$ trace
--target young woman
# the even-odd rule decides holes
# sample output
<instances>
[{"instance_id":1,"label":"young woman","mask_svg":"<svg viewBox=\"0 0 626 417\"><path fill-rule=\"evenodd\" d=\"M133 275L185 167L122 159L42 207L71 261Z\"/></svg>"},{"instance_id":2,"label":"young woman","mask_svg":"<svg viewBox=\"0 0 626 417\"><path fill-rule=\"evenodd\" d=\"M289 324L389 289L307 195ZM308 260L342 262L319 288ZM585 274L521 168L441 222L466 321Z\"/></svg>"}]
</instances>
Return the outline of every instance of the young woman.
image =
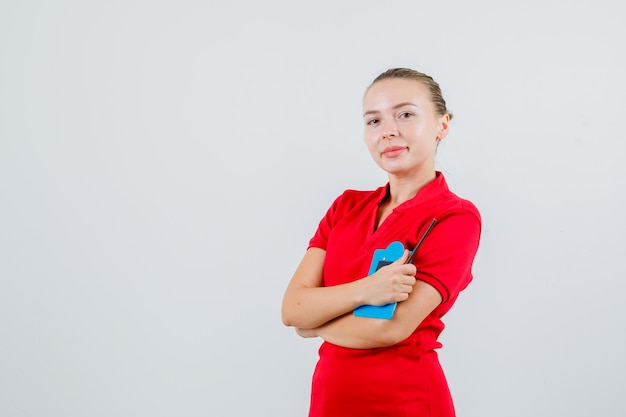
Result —
<instances>
[{"instance_id":1,"label":"young woman","mask_svg":"<svg viewBox=\"0 0 626 417\"><path fill-rule=\"evenodd\" d=\"M480 242L481 222L479 212L472 203L457 196L449 190L442 173L435 170L435 155L439 141L446 137L452 115L447 109L439 85L429 76L407 68L395 68L380 74L367 89L363 103L366 144L373 159L388 175L388 184L372 191L347 190L335 200L323 218L285 292L282 308L282 318L285 325L294 327L301 337L319 337L323 339L312 383L309 417L392 416L448 417L455 415L452 399L435 349L442 347L437 340L444 327L441 319L472 279L471 267ZM406 248L400 258L373 273L369 270L375 251L387 248L393 241L399 241ZM353 314L353 310L363 305L380 306L397 302L391 319L371 318ZM409 263L409 252L426 232L432 226Z\"/></svg>"}]
</instances>

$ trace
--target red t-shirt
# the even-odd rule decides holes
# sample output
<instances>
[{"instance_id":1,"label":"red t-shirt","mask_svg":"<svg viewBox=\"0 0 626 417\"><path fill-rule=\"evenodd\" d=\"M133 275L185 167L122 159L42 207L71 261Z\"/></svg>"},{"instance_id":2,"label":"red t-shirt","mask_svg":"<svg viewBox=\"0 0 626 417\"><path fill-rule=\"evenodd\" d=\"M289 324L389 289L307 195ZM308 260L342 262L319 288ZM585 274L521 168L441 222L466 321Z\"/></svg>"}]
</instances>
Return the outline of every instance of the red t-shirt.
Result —
<instances>
[{"instance_id":1,"label":"red t-shirt","mask_svg":"<svg viewBox=\"0 0 626 417\"><path fill-rule=\"evenodd\" d=\"M451 308L460 293L472 280L471 268L478 247L481 229L480 213L472 203L457 196L449 190L443 175L438 171L436 179L422 188L415 197L395 208L379 227L375 229L378 205L387 195L388 186L372 191L347 190L336 199L322 220L309 246L324 249L326 253L323 274L323 286L331 286L353 281L367 276L373 254L376 249L385 249L392 241L401 241L407 249L413 248L434 217L437 221L415 255L413 262L417 268L416 278L428 283L440 292L443 301L417 328L407 339L393 346L373 349L351 349L324 342L318 351L320 356L313 377L309 417L391 416L454 417L454 409L446 381L434 350L442 345L436 340L444 327L441 317Z\"/></svg>"}]
</instances>

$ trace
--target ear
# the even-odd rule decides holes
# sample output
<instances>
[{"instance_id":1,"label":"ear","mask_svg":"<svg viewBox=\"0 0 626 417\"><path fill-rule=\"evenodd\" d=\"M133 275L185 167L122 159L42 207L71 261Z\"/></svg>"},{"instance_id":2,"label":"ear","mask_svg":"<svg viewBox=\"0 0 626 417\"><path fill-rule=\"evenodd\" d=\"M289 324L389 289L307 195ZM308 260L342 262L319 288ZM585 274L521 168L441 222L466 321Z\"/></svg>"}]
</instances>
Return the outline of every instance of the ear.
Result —
<instances>
[{"instance_id":1,"label":"ear","mask_svg":"<svg viewBox=\"0 0 626 417\"><path fill-rule=\"evenodd\" d=\"M438 126L439 128L437 136L437 140L441 140L445 138L447 136L449 129L450 118L449 114L444 114L438 118Z\"/></svg>"}]
</instances>

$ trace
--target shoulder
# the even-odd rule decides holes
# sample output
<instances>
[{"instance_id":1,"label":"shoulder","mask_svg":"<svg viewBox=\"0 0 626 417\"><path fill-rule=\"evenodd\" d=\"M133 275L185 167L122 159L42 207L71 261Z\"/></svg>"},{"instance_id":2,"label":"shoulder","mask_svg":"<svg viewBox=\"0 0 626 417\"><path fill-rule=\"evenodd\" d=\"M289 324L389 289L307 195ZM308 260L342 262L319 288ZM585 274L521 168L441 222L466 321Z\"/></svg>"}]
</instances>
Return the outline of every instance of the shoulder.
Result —
<instances>
[{"instance_id":1,"label":"shoulder","mask_svg":"<svg viewBox=\"0 0 626 417\"><path fill-rule=\"evenodd\" d=\"M348 189L346 190L336 198L331 206L331 211L349 211L357 207L361 207L373 203L378 203L380 199L384 196L386 188L384 187L380 187L374 190L362 190Z\"/></svg>"},{"instance_id":2,"label":"shoulder","mask_svg":"<svg viewBox=\"0 0 626 417\"><path fill-rule=\"evenodd\" d=\"M441 176L441 183L440 187L441 193L441 203L442 215L449 214L447 215L457 214L455 215L463 214L472 217L480 223L481 223L481 217L480 212L475 204L468 199L461 197L454 192L450 190L442 174Z\"/></svg>"},{"instance_id":3,"label":"shoulder","mask_svg":"<svg viewBox=\"0 0 626 417\"><path fill-rule=\"evenodd\" d=\"M445 237L445 245L452 250L456 247L475 253L480 237L482 229L482 219L479 211L474 203L449 191L445 197L445 203L438 208L436 215L438 232Z\"/></svg>"},{"instance_id":4,"label":"shoulder","mask_svg":"<svg viewBox=\"0 0 626 417\"><path fill-rule=\"evenodd\" d=\"M450 191L446 194L447 202L446 206L449 212L460 214L466 214L476 218L480 223L481 219L480 212L474 203L468 199L462 198Z\"/></svg>"},{"instance_id":5,"label":"shoulder","mask_svg":"<svg viewBox=\"0 0 626 417\"><path fill-rule=\"evenodd\" d=\"M316 233L309 243L309 247L317 247L326 250L329 238L337 225L348 220L363 215L371 204L376 204L380 194L384 195L385 189L386 188L382 187L376 190L365 191L349 189L345 191L335 199L320 222Z\"/></svg>"},{"instance_id":6,"label":"shoulder","mask_svg":"<svg viewBox=\"0 0 626 417\"><path fill-rule=\"evenodd\" d=\"M371 190L346 189L339 197L347 200L353 201L357 201L369 198L373 196L376 196L385 192L386 187L382 186L375 189Z\"/></svg>"}]
</instances>

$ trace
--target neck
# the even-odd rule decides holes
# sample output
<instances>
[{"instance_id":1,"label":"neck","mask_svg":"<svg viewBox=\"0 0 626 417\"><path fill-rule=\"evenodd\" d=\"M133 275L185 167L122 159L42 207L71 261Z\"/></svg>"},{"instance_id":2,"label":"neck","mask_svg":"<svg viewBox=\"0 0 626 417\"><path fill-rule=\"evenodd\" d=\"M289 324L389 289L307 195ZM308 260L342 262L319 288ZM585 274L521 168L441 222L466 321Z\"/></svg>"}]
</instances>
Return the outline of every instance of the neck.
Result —
<instances>
[{"instance_id":1,"label":"neck","mask_svg":"<svg viewBox=\"0 0 626 417\"><path fill-rule=\"evenodd\" d=\"M436 174L434 170L432 172L422 173L420 175L409 177L398 177L390 175L389 178L389 201L394 206L401 204L408 200L412 199L424 186L432 181L436 178Z\"/></svg>"}]
</instances>

